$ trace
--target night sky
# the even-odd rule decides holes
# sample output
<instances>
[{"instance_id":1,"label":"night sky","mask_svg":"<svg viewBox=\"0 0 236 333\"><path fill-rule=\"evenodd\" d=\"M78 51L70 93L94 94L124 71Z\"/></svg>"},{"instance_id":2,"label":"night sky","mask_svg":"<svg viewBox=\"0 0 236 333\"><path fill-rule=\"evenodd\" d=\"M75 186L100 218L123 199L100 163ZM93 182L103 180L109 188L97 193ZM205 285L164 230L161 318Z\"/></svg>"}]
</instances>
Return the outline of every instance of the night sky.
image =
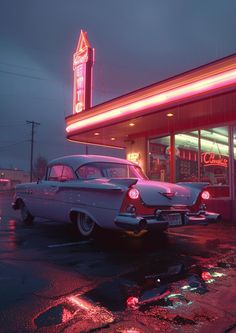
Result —
<instances>
[{"instance_id":1,"label":"night sky","mask_svg":"<svg viewBox=\"0 0 236 333\"><path fill-rule=\"evenodd\" d=\"M78 153L85 153L85 146L68 142L65 138L65 125L64 118L72 113L72 89L73 83L72 56L75 51L81 29L87 31L89 41L95 50L93 105L103 102L112 98L221 58L236 52L236 0L40 0L0 0L0 168L9 168L14 167L29 170L30 162L30 125L26 121L40 122L35 131L35 142L34 157L42 156L49 160L59 156ZM88 152L117 156L125 156L123 151L89 146Z\"/></svg>"}]
</instances>

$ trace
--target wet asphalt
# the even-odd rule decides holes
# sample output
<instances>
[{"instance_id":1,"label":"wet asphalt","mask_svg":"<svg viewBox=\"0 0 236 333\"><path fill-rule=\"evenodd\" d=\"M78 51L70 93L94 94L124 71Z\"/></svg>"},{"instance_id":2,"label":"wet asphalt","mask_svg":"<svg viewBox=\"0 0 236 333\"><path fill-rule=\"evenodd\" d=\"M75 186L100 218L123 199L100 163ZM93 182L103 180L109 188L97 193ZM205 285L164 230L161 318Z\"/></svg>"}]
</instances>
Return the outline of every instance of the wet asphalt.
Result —
<instances>
[{"instance_id":1,"label":"wet asphalt","mask_svg":"<svg viewBox=\"0 0 236 333\"><path fill-rule=\"evenodd\" d=\"M86 241L81 239L73 225L37 219L32 226L25 226L20 221L19 213L11 209L12 194L0 194L0 333L59 332L115 332L119 333L166 332L186 332L190 331L203 332L203 324L214 322L220 315L217 311L217 306L207 312L197 308L197 304L211 295L211 299L215 299L212 290L220 283L224 286L224 280L229 285L235 278L236 261L235 257L236 241L235 226L228 223L191 228L171 229L166 234L137 237L109 232L102 233L97 238ZM224 332L233 332L235 312L227 313L230 319L225 324Z\"/></svg>"}]
</instances>

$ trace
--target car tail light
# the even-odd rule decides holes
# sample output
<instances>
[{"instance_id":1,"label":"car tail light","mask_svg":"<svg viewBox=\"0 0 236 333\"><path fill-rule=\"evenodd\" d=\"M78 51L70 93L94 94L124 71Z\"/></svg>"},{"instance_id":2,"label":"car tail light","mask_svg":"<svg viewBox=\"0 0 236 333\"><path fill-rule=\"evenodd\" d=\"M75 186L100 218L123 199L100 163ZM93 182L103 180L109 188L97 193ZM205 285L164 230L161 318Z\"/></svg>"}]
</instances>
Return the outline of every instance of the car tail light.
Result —
<instances>
[{"instance_id":1,"label":"car tail light","mask_svg":"<svg viewBox=\"0 0 236 333\"><path fill-rule=\"evenodd\" d=\"M134 214L136 212L136 208L133 204L129 204L126 208L126 212Z\"/></svg>"},{"instance_id":2,"label":"car tail light","mask_svg":"<svg viewBox=\"0 0 236 333\"><path fill-rule=\"evenodd\" d=\"M210 194L209 191L206 190L201 193L201 198L205 200L208 200L210 198Z\"/></svg>"},{"instance_id":3,"label":"car tail light","mask_svg":"<svg viewBox=\"0 0 236 333\"><path fill-rule=\"evenodd\" d=\"M132 188L128 191L128 195L130 199L138 199L140 194L138 189L134 188Z\"/></svg>"}]
</instances>

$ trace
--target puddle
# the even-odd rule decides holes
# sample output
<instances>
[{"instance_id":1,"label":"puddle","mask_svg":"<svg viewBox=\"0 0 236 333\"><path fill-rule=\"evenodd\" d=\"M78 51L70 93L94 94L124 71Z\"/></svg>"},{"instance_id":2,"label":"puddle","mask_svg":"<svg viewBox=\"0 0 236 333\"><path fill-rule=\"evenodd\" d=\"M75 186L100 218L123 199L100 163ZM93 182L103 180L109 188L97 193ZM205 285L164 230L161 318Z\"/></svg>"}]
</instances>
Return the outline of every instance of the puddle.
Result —
<instances>
[{"instance_id":1,"label":"puddle","mask_svg":"<svg viewBox=\"0 0 236 333\"><path fill-rule=\"evenodd\" d=\"M1 250L3 250L7 251L14 250L25 245L26 241L26 240L19 236L16 232L16 221L12 219L7 219L6 223L0 225L0 236Z\"/></svg>"},{"instance_id":2,"label":"puddle","mask_svg":"<svg viewBox=\"0 0 236 333\"><path fill-rule=\"evenodd\" d=\"M121 288L121 282L118 280L114 280L109 282L105 282L101 284L97 287L86 293L83 296L99 306L105 307L111 311L121 311L125 309L126 305L125 301L125 297L122 297Z\"/></svg>"},{"instance_id":3,"label":"puddle","mask_svg":"<svg viewBox=\"0 0 236 333\"><path fill-rule=\"evenodd\" d=\"M83 297L100 306L107 308L108 310L116 312L125 310L127 306L127 299L138 296L140 305L150 300L153 303L164 306L171 306L172 304L171 300L167 299L160 299L165 292L169 294L167 282L175 281L181 279L185 273L184 265L180 264L181 265L173 265L168 267L164 270L158 272L158 274L150 274L149 270L147 276L143 268L124 275L112 281L102 283L95 288L84 294Z\"/></svg>"},{"instance_id":4,"label":"puddle","mask_svg":"<svg viewBox=\"0 0 236 333\"><path fill-rule=\"evenodd\" d=\"M71 307L67 304L59 304L59 305L52 307L48 309L42 313L37 317L33 320L37 328L39 328L57 325L67 322L74 314L76 310Z\"/></svg>"},{"instance_id":5,"label":"puddle","mask_svg":"<svg viewBox=\"0 0 236 333\"><path fill-rule=\"evenodd\" d=\"M187 292L203 294L209 292L207 285L215 281L214 279L225 275L212 269L211 272L203 270L201 266L197 265L193 265L187 268L182 264L175 264L167 267L154 274L148 270L143 268L133 271L114 280L102 283L82 296L99 307L103 307L113 312L118 312L123 311L127 308L144 312L149 310L154 306L168 308L175 308L192 304L192 302L186 298ZM177 321L182 319L176 318Z\"/></svg>"}]
</instances>

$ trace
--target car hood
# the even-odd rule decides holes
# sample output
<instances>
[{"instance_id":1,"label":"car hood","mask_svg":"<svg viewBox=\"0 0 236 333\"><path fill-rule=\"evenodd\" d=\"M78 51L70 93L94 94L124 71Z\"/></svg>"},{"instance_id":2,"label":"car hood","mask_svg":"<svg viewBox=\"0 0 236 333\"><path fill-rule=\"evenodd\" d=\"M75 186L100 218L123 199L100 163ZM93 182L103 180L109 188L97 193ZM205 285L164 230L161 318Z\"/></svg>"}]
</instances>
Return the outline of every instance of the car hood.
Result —
<instances>
[{"instance_id":1,"label":"car hood","mask_svg":"<svg viewBox=\"0 0 236 333\"><path fill-rule=\"evenodd\" d=\"M188 206L193 205L196 201L199 194L201 190L196 188L191 188L176 184L156 181L145 181L139 180L135 186L140 192L141 197L144 203L151 206L156 205L162 206L184 205Z\"/></svg>"}]
</instances>

